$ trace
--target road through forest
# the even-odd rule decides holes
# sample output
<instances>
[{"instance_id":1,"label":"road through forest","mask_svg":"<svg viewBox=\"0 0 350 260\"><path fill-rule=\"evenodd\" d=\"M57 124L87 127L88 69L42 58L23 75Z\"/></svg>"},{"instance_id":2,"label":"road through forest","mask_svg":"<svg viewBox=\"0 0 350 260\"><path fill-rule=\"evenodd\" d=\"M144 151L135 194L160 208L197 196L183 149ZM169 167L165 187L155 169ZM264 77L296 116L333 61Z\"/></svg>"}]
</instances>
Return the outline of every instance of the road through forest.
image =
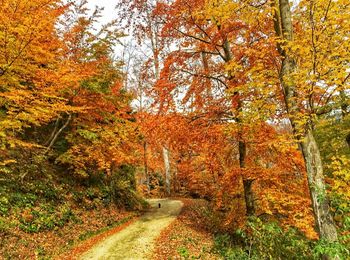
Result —
<instances>
[{"instance_id":1,"label":"road through forest","mask_svg":"<svg viewBox=\"0 0 350 260\"><path fill-rule=\"evenodd\" d=\"M100 242L80 257L81 260L94 259L121 259L149 259L154 247L154 240L159 236L161 231L171 223L177 216L180 212L183 205L182 201L165 199L151 199L147 201L151 204L151 209L138 220L126 228ZM159 202L161 204L161 208L157 207Z\"/></svg>"}]
</instances>

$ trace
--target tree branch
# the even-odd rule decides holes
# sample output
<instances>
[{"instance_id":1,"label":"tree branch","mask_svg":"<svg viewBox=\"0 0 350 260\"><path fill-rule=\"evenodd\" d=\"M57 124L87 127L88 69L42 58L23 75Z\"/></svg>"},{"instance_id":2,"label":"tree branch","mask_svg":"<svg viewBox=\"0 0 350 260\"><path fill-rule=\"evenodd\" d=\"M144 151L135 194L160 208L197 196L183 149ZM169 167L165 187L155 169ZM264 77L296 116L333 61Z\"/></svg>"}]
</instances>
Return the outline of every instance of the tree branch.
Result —
<instances>
[{"instance_id":1,"label":"tree branch","mask_svg":"<svg viewBox=\"0 0 350 260\"><path fill-rule=\"evenodd\" d=\"M63 130L67 127L70 122L72 118L72 116L73 115L69 114L68 118L64 125L58 130L52 139L49 145L46 149L44 153L45 154L50 150L55 143L56 140Z\"/></svg>"}]
</instances>

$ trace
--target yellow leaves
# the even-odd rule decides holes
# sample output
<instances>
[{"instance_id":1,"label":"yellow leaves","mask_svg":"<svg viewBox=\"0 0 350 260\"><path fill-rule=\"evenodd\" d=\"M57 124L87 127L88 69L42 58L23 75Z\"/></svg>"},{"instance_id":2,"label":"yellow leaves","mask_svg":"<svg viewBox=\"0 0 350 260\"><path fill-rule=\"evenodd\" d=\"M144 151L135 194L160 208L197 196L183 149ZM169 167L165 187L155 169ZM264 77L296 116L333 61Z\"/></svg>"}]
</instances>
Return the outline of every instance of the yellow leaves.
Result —
<instances>
[{"instance_id":1,"label":"yellow leaves","mask_svg":"<svg viewBox=\"0 0 350 260\"><path fill-rule=\"evenodd\" d=\"M348 26L342 22L344 16L349 17L349 6L342 3L329 5L329 1L318 1L317 4L312 5L312 11L310 11L310 3L306 1L302 1L298 6L296 11L295 18L298 22L295 35L295 41L288 43L286 48L298 62L298 73L295 77L296 83L300 88L307 89L304 91L301 89L301 93L308 95L309 89L313 83L317 88L311 93L315 95L326 95L327 91L330 92L332 87L341 85L347 66L345 60L348 60L348 51L350 44L348 40L349 34Z\"/></svg>"},{"instance_id":2,"label":"yellow leaves","mask_svg":"<svg viewBox=\"0 0 350 260\"><path fill-rule=\"evenodd\" d=\"M213 24L214 24L219 26L224 24L232 17L232 13L233 15L237 9L238 10L241 5L239 2L222 0L208 0L205 5L203 9L196 14L200 18L204 19L208 18L212 20Z\"/></svg>"},{"instance_id":3,"label":"yellow leaves","mask_svg":"<svg viewBox=\"0 0 350 260\"><path fill-rule=\"evenodd\" d=\"M122 117L115 121L108 124L100 124L95 121L89 123L82 121L80 123L85 125L70 134L68 140L73 146L63 155L59 157L59 162L70 164L76 173L85 177L89 175L89 170L92 171L96 170L104 172L108 174L112 170L121 165L135 163L135 152L138 140L135 126L132 122L125 120Z\"/></svg>"},{"instance_id":4,"label":"yellow leaves","mask_svg":"<svg viewBox=\"0 0 350 260\"><path fill-rule=\"evenodd\" d=\"M332 173L333 177L333 184L331 187L334 192L341 195L345 196L349 201L350 199L350 191L349 187L350 179L350 158L344 155L340 155L342 156L334 156L330 159L332 160L330 167L329 167Z\"/></svg>"},{"instance_id":5,"label":"yellow leaves","mask_svg":"<svg viewBox=\"0 0 350 260\"><path fill-rule=\"evenodd\" d=\"M50 3L59 2L52 0L50 2L41 0L16 2L15 7L13 6L14 2L9 0L2 1L2 8L0 14L0 23L4 25L0 31L3 32L0 36L6 44L1 50L2 54L0 60L0 64L5 65L7 70L12 71L24 72L31 73L31 75L36 72L31 69L37 68L37 66L33 59L43 63L47 63L48 59L52 59L52 55L47 50L54 47L54 42L52 41L54 37L53 33L55 20L59 14L55 14Z\"/></svg>"},{"instance_id":6,"label":"yellow leaves","mask_svg":"<svg viewBox=\"0 0 350 260\"><path fill-rule=\"evenodd\" d=\"M104 27L102 33L94 33L92 27L96 17L89 17L87 7L73 4L68 6L77 10L67 10L60 0L25 0L21 1L3 0L0 12L0 119L1 157L9 157L6 150L14 148L25 150L40 148L47 152L48 148L32 142L43 144L49 142L49 148L56 149L55 144L63 140L66 153L61 154L57 161L69 166L78 175L86 177L93 171L109 172L111 168L131 162L138 138L129 106L130 94L122 89L122 76L120 70L121 62L116 62L112 57L112 47L119 36L113 30L113 23L109 26ZM70 15L70 11L79 13L78 18ZM66 11L65 15L63 21L60 16ZM5 166L12 161L3 161ZM50 139L54 143L51 147Z\"/></svg>"},{"instance_id":7,"label":"yellow leaves","mask_svg":"<svg viewBox=\"0 0 350 260\"><path fill-rule=\"evenodd\" d=\"M12 131L16 131L21 130L23 125L20 121L7 118L6 119L2 119L0 122L0 129L2 130L6 130L11 129ZM6 136L6 134L3 134L3 136Z\"/></svg>"},{"instance_id":8,"label":"yellow leaves","mask_svg":"<svg viewBox=\"0 0 350 260\"><path fill-rule=\"evenodd\" d=\"M271 215L273 215L273 213L270 209L266 209L265 208L264 213Z\"/></svg>"},{"instance_id":9,"label":"yellow leaves","mask_svg":"<svg viewBox=\"0 0 350 260\"><path fill-rule=\"evenodd\" d=\"M349 158L344 155L340 155L342 156L334 156L331 158L332 162L332 164L331 166L335 173L336 172L343 170L341 169L346 169L350 167L350 158Z\"/></svg>"},{"instance_id":10,"label":"yellow leaves","mask_svg":"<svg viewBox=\"0 0 350 260\"><path fill-rule=\"evenodd\" d=\"M9 160L0 161L0 166L6 166L13 163L16 163L18 161L11 159L7 159Z\"/></svg>"}]
</instances>

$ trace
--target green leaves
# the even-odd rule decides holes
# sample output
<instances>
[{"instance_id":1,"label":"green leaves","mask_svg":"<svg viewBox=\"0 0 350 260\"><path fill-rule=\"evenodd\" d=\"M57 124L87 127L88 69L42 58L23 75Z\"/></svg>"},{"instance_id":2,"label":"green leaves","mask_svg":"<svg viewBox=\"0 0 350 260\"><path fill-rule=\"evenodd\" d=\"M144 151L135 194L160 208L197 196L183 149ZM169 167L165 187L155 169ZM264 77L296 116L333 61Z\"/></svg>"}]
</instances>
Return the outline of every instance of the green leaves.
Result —
<instances>
[{"instance_id":1,"label":"green leaves","mask_svg":"<svg viewBox=\"0 0 350 260\"><path fill-rule=\"evenodd\" d=\"M96 133L92 131L83 129L79 129L77 130L77 134L78 134L84 138L88 140L93 142L99 139L100 138L99 134Z\"/></svg>"},{"instance_id":2,"label":"green leaves","mask_svg":"<svg viewBox=\"0 0 350 260\"><path fill-rule=\"evenodd\" d=\"M350 250L343 244L339 242L330 242L322 239L318 241L317 242L313 250L315 258L320 259L323 255L327 255L331 257L336 257L340 259L347 259L350 255Z\"/></svg>"}]
</instances>

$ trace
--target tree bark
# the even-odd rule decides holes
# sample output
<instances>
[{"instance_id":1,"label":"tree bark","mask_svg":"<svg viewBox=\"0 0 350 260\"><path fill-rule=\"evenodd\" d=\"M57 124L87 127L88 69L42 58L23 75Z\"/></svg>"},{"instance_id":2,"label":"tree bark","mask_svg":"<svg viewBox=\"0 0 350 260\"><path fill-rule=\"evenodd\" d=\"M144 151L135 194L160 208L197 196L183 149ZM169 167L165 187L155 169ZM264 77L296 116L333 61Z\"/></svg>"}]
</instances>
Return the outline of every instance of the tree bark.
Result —
<instances>
[{"instance_id":1,"label":"tree bark","mask_svg":"<svg viewBox=\"0 0 350 260\"><path fill-rule=\"evenodd\" d=\"M321 238L332 242L337 241L337 233L336 229L331 212L330 211L329 202L327 198L326 189L324 180L322 160L318 146L315 140L311 129L309 128L306 132L305 136L301 143L302 151L306 166L309 188L312 202L316 225L317 230Z\"/></svg>"},{"instance_id":2,"label":"tree bark","mask_svg":"<svg viewBox=\"0 0 350 260\"><path fill-rule=\"evenodd\" d=\"M144 146L143 144L144 152L144 171L145 177L144 175L146 182L147 192L150 193L150 179L148 171L148 165L147 148L147 143L148 142L144 141Z\"/></svg>"},{"instance_id":3,"label":"tree bark","mask_svg":"<svg viewBox=\"0 0 350 260\"><path fill-rule=\"evenodd\" d=\"M340 90L341 103L341 107L342 117L343 119L347 116L349 112L348 111L348 105L347 103L348 99L347 95L346 95L344 90Z\"/></svg>"},{"instance_id":4,"label":"tree bark","mask_svg":"<svg viewBox=\"0 0 350 260\"><path fill-rule=\"evenodd\" d=\"M331 242L337 241L337 231L331 214L326 192L324 179L322 162L319 149L312 132L312 122L310 121L303 126L303 129L295 123L295 120L301 112L296 102L296 93L297 87L291 77L291 73L295 72L297 68L295 62L282 47L284 46L278 46L278 49L283 59L280 77L281 84L283 89L285 102L293 130L297 135L300 143L306 167L309 187L315 219L316 228L319 234L321 239L325 239ZM279 15L276 11L274 17L276 35L286 41L293 41L293 31L289 1L290 0L279 0ZM324 257L331 259L328 255ZM338 259L336 257L332 259Z\"/></svg>"},{"instance_id":5,"label":"tree bark","mask_svg":"<svg viewBox=\"0 0 350 260\"><path fill-rule=\"evenodd\" d=\"M246 206L246 214L249 218L249 216L254 216L255 214L255 207L254 194L252 188L253 180L247 179L243 179L244 193L245 200Z\"/></svg>"},{"instance_id":6,"label":"tree bark","mask_svg":"<svg viewBox=\"0 0 350 260\"><path fill-rule=\"evenodd\" d=\"M165 170L165 179L166 191L167 195L170 195L171 187L171 177L169 155L169 149L164 146L163 147L163 155Z\"/></svg>"},{"instance_id":7,"label":"tree bark","mask_svg":"<svg viewBox=\"0 0 350 260\"><path fill-rule=\"evenodd\" d=\"M58 117L55 122L54 128L50 136L44 144L44 146L50 145L49 144L54 137L57 131L60 119L59 117Z\"/></svg>"},{"instance_id":8,"label":"tree bark","mask_svg":"<svg viewBox=\"0 0 350 260\"><path fill-rule=\"evenodd\" d=\"M252 188L254 180L245 178L242 174L243 187L244 191L244 195L246 207L246 214L249 218L249 216L254 216L255 214L255 202L253 190ZM245 165L246 149L246 145L244 141L239 141L239 155L240 169L244 171Z\"/></svg>"}]
</instances>

